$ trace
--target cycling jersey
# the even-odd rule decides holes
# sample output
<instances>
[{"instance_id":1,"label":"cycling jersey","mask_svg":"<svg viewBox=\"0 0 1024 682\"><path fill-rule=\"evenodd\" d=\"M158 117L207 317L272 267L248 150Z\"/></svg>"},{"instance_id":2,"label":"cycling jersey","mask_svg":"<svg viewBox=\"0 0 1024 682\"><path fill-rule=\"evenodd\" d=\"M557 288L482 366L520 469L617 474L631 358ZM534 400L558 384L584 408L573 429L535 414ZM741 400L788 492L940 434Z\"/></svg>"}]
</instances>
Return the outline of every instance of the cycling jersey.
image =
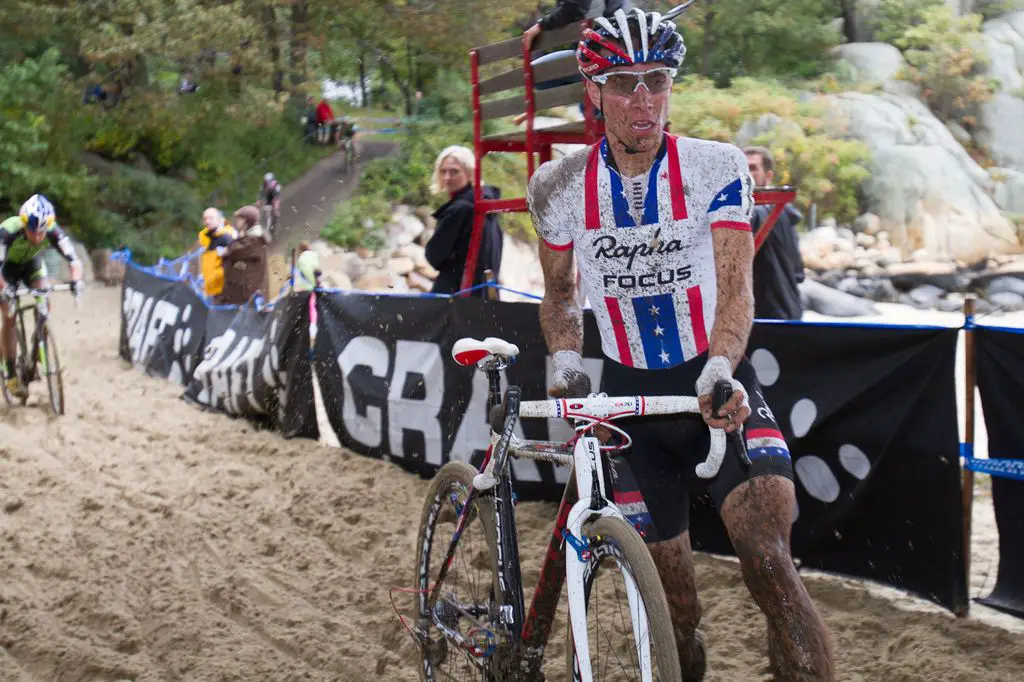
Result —
<instances>
[{"instance_id":1,"label":"cycling jersey","mask_svg":"<svg viewBox=\"0 0 1024 682\"><path fill-rule=\"evenodd\" d=\"M706 352L716 309L717 289L712 229L733 229L749 231L753 205L753 185L744 153L733 145L665 134L662 146L649 172L640 178L625 178L616 171L606 140L539 167L530 181L527 200L538 235L554 250L574 249L584 287L596 317L605 355L625 366L654 369L674 367Z\"/></svg>"},{"instance_id":2,"label":"cycling jersey","mask_svg":"<svg viewBox=\"0 0 1024 682\"><path fill-rule=\"evenodd\" d=\"M0 223L0 263L23 264L30 262L37 257L47 248L51 246L59 251L70 264L78 262L77 255L70 239L60 226L56 223L47 229L46 238L36 245L30 244L19 216L13 216Z\"/></svg>"},{"instance_id":3,"label":"cycling jersey","mask_svg":"<svg viewBox=\"0 0 1024 682\"><path fill-rule=\"evenodd\" d=\"M261 190L261 198L264 204L269 204L273 202L273 200L279 196L281 192L281 187L279 183L275 182L270 188L264 186Z\"/></svg>"}]
</instances>

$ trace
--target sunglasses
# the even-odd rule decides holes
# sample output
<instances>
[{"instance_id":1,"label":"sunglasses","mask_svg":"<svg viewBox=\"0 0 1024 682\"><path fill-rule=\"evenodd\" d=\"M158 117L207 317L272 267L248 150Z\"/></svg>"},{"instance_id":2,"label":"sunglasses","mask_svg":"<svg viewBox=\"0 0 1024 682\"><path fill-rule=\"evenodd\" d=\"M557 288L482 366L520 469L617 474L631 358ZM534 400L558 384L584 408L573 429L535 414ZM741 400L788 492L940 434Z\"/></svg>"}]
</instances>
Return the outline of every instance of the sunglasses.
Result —
<instances>
[{"instance_id":1,"label":"sunglasses","mask_svg":"<svg viewBox=\"0 0 1024 682\"><path fill-rule=\"evenodd\" d=\"M664 92L670 88L677 73L677 69L668 67L661 67L640 72L618 72L593 76L590 78L595 82L608 89L611 94L619 96L628 97L632 95L639 89L640 85L644 85L652 95Z\"/></svg>"}]
</instances>

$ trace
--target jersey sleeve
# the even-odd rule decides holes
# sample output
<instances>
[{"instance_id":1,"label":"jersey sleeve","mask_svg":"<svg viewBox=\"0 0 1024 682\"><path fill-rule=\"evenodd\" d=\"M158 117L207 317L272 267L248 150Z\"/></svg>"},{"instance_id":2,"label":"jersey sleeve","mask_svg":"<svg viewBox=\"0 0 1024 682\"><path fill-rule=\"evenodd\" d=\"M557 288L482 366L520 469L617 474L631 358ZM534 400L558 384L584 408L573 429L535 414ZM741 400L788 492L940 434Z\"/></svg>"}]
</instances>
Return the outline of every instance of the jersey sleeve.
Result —
<instances>
[{"instance_id":1,"label":"jersey sleeve","mask_svg":"<svg viewBox=\"0 0 1024 682\"><path fill-rule=\"evenodd\" d=\"M560 193L555 185L553 169L561 161L545 163L537 169L530 181L527 194L527 202L535 231L548 247L562 252L573 247L572 236L564 213L558 211L558 201L566 208L564 197L559 197Z\"/></svg>"},{"instance_id":2,"label":"jersey sleeve","mask_svg":"<svg viewBox=\"0 0 1024 682\"><path fill-rule=\"evenodd\" d=\"M745 154L738 148L732 145L722 145L723 150L721 163L717 165L718 170L717 179L711 184L720 188L709 204L707 214L711 229L734 229L750 232L754 205L753 184Z\"/></svg>"},{"instance_id":3,"label":"jersey sleeve","mask_svg":"<svg viewBox=\"0 0 1024 682\"><path fill-rule=\"evenodd\" d=\"M49 230L47 235L52 246L59 251L70 264L74 264L78 262L78 257L70 238L59 225L55 225Z\"/></svg>"}]
</instances>

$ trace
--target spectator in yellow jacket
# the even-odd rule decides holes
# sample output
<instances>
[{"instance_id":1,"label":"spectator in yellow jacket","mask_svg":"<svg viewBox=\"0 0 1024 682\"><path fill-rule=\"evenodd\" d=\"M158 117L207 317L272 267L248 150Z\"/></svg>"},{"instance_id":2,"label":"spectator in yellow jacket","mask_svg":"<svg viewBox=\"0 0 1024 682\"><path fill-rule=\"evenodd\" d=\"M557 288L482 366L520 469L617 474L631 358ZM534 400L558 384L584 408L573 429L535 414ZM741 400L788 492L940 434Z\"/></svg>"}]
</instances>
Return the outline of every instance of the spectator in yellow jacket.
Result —
<instances>
[{"instance_id":1,"label":"spectator in yellow jacket","mask_svg":"<svg viewBox=\"0 0 1024 682\"><path fill-rule=\"evenodd\" d=\"M198 235L199 243L205 250L201 257L201 270L204 280L204 288L207 295L213 297L221 293L224 283L224 277L222 257L228 245L237 238L238 234L236 230L228 224L222 212L218 209L211 207L205 210L203 214L203 221L204 227Z\"/></svg>"}]
</instances>

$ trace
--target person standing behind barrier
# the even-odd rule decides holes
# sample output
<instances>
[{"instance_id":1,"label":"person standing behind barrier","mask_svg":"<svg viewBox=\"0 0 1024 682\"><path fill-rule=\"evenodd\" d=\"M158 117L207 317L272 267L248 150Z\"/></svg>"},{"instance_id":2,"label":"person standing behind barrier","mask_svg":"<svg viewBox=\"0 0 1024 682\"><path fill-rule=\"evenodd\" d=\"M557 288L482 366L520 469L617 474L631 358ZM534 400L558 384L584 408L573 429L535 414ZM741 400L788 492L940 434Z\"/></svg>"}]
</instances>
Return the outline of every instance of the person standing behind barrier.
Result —
<instances>
[{"instance_id":1,"label":"person standing behind barrier","mask_svg":"<svg viewBox=\"0 0 1024 682\"><path fill-rule=\"evenodd\" d=\"M299 254L296 263L296 268L293 290L297 292L308 292L321 285L322 272L320 268L319 254L304 240L298 247Z\"/></svg>"},{"instance_id":2,"label":"person standing behind barrier","mask_svg":"<svg viewBox=\"0 0 1024 682\"><path fill-rule=\"evenodd\" d=\"M474 188L472 180L475 170L475 157L470 149L460 146L449 146L436 157L431 189L435 193L448 192L450 199L432 214L437 221L435 232L425 247L426 260L439 273L431 289L432 293L451 294L460 290L465 265L469 252L474 220ZM484 233L480 244L473 286L485 282L484 271L490 269L497 278L501 262L503 236L495 214L489 214L484 223ZM500 199L500 190L485 185L483 195L487 199ZM486 288L473 292L474 296L486 297Z\"/></svg>"},{"instance_id":3,"label":"person standing behind barrier","mask_svg":"<svg viewBox=\"0 0 1024 682\"><path fill-rule=\"evenodd\" d=\"M796 227L803 216L792 204L788 204L778 218L772 230L755 256L753 264L753 287L755 307L754 314L757 319L801 320L803 309L799 287L805 276ZM774 157L766 147L752 146L744 149L748 162L749 171L757 188L770 186L774 178ZM755 235L764 224L773 206L755 206L752 224Z\"/></svg>"},{"instance_id":4,"label":"person standing behind barrier","mask_svg":"<svg viewBox=\"0 0 1024 682\"><path fill-rule=\"evenodd\" d=\"M261 293L265 298L269 298L267 262L267 246L270 240L264 228L259 223L259 209L249 204L234 213L235 227L241 236L230 243L222 256L224 277L223 291L214 299L217 304L234 305L243 305L250 301L256 293Z\"/></svg>"},{"instance_id":5,"label":"person standing behind barrier","mask_svg":"<svg viewBox=\"0 0 1024 682\"><path fill-rule=\"evenodd\" d=\"M204 292L211 297L216 297L222 292L224 281L224 275L222 257L227 248L238 235L237 231L227 223L223 214L218 208L210 207L203 212L204 228L199 232L198 239L200 244L204 251L201 257L201 272L204 279Z\"/></svg>"}]
</instances>

